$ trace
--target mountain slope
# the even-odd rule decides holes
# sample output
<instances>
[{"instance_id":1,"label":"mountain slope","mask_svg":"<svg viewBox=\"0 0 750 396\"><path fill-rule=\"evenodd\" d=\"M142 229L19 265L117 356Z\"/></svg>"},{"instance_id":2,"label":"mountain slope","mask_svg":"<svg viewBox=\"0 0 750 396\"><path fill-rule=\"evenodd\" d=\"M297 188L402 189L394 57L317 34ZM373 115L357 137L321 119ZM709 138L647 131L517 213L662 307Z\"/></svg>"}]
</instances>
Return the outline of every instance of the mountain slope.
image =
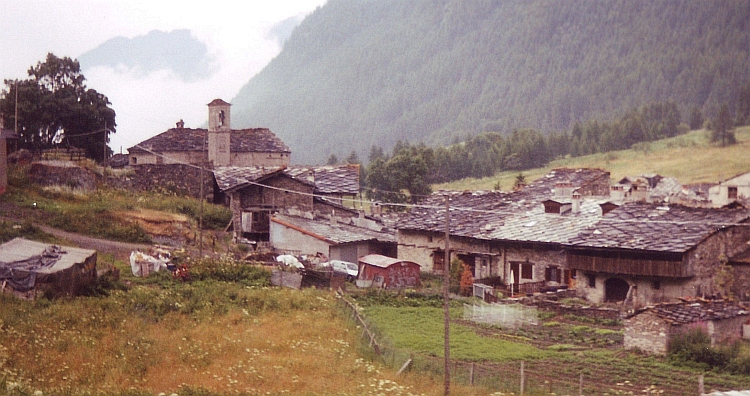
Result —
<instances>
[{"instance_id":1,"label":"mountain slope","mask_svg":"<svg viewBox=\"0 0 750 396\"><path fill-rule=\"evenodd\" d=\"M708 183L716 183L750 171L750 158L747 154L750 150L750 126L735 128L738 144L722 147L710 142L709 132L705 130L695 130L687 134L642 144L632 149L595 154L578 157L571 157L555 160L545 167L520 171L503 171L489 177L479 179L471 178L435 185L433 189L464 190L490 190L497 186L506 191L511 190L518 174L523 174L529 182L540 178L555 168L600 168L610 171L612 180L617 181L625 177L646 174L658 174L669 177L675 177L683 184Z\"/></svg>"},{"instance_id":2,"label":"mountain slope","mask_svg":"<svg viewBox=\"0 0 750 396\"><path fill-rule=\"evenodd\" d=\"M119 36L108 40L95 48L81 55L78 59L83 69L87 69L95 66L122 67L135 70L144 75L159 70L171 70L184 81L190 82L208 78L215 71L212 59L205 44L194 37L188 29L180 29L169 32L154 30L145 35L129 38Z\"/></svg>"},{"instance_id":3,"label":"mountain slope","mask_svg":"<svg viewBox=\"0 0 750 396\"><path fill-rule=\"evenodd\" d=\"M288 40L281 54L244 86L232 102L234 126L268 126L292 148L294 162L323 162L331 153L341 157L356 149L363 158L373 144L388 149L398 140L443 144L482 131L510 132L513 128L530 127L545 131L569 129L573 123L594 118L611 119L636 106L651 102L674 100L685 115L694 104L711 114L719 103L731 102L740 86L750 78L750 2L746 0L720 0L711 2L628 0L611 1L537 0L496 1L424 0L332 0L305 19Z\"/></svg>"}]
</instances>

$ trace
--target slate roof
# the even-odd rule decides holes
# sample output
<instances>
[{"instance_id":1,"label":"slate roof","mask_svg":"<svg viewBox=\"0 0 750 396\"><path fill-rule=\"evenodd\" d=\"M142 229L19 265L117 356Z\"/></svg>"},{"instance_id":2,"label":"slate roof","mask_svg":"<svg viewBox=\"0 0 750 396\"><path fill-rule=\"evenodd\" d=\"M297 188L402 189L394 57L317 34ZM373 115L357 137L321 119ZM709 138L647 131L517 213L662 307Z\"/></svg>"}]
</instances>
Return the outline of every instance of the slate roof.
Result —
<instances>
[{"instance_id":1,"label":"slate roof","mask_svg":"<svg viewBox=\"0 0 750 396\"><path fill-rule=\"evenodd\" d=\"M542 201L553 196L556 184L565 182L571 183L574 189L584 186L603 177L609 178L610 172L602 169L592 168L557 168L552 170L540 178L532 182L519 192L521 196L530 199Z\"/></svg>"},{"instance_id":2,"label":"slate roof","mask_svg":"<svg viewBox=\"0 0 750 396\"><path fill-rule=\"evenodd\" d=\"M750 212L742 209L721 209L695 208L677 205L672 205L641 203L627 203L604 215L600 221L579 234L568 243L573 247L606 248L663 252L684 253L721 228L746 221L750 218Z\"/></svg>"},{"instance_id":3,"label":"slate roof","mask_svg":"<svg viewBox=\"0 0 750 396\"><path fill-rule=\"evenodd\" d=\"M411 261L400 259L393 258L377 254L370 254L359 258L358 261L365 264L371 265L382 268L387 268L392 265L404 262L416 264L417 266L421 266L420 265Z\"/></svg>"},{"instance_id":4,"label":"slate roof","mask_svg":"<svg viewBox=\"0 0 750 396\"><path fill-rule=\"evenodd\" d=\"M360 187L360 166L357 164L346 164L348 165L325 166L294 166L287 169L285 173L297 179L305 179L315 184L316 192L324 194L350 194L355 195L359 193Z\"/></svg>"},{"instance_id":5,"label":"slate roof","mask_svg":"<svg viewBox=\"0 0 750 396\"><path fill-rule=\"evenodd\" d=\"M750 314L745 308L734 302L724 301L716 301L705 303L700 302L692 303L679 302L681 303L662 304L647 308L646 310L651 310L660 318L671 324L680 325L698 322L720 320L733 318L737 316L746 316Z\"/></svg>"},{"instance_id":6,"label":"slate roof","mask_svg":"<svg viewBox=\"0 0 750 396\"><path fill-rule=\"evenodd\" d=\"M526 242L553 243L562 244L566 243L577 236L580 232L594 224L601 219L601 208L598 200L583 199L580 204L580 208L578 213L567 212L562 214L546 213L543 205L539 204L529 210L507 216L502 225L489 232L488 237L495 240Z\"/></svg>"},{"instance_id":7,"label":"slate roof","mask_svg":"<svg viewBox=\"0 0 750 396\"><path fill-rule=\"evenodd\" d=\"M208 129L178 128L172 128L132 147L128 150L146 150L159 153L170 152L201 151L206 150ZM231 153L254 152L290 153L290 149L274 134L267 128L236 129L230 130L230 149Z\"/></svg>"},{"instance_id":8,"label":"slate roof","mask_svg":"<svg viewBox=\"0 0 750 396\"><path fill-rule=\"evenodd\" d=\"M458 236L472 237L481 239L487 232L482 230L489 224L501 224L503 220L513 209L509 193L494 191L478 191L470 192L440 191L433 194L400 218L396 224L397 229L439 232L445 232L445 197L448 196L450 200L450 229L451 235Z\"/></svg>"},{"instance_id":9,"label":"slate roof","mask_svg":"<svg viewBox=\"0 0 750 396\"><path fill-rule=\"evenodd\" d=\"M595 222L602 215L599 205L605 199L582 199L580 212L575 214L569 212L561 214L544 213L543 201L553 198L557 201L571 202L571 197L555 197L555 186L562 182L570 183L574 189L610 174L606 170L585 168L578 169L559 168L552 171L531 183L522 190L513 192L489 191L460 192L452 191L440 191L433 194L408 213L402 216L396 225L397 229L421 231L445 232L445 196L449 196L451 213L450 226L451 235L487 240L502 240L553 243L564 243Z\"/></svg>"},{"instance_id":10,"label":"slate roof","mask_svg":"<svg viewBox=\"0 0 750 396\"><path fill-rule=\"evenodd\" d=\"M215 179L221 191L225 191L242 187L252 182L257 182L269 176L282 171L286 175L304 183L314 186L316 193L325 194L349 194L356 195L359 191L359 166L346 165L342 166L323 166L303 167L299 166L287 168L283 167L262 167L258 166L244 167L231 166L227 167L219 167L214 170Z\"/></svg>"},{"instance_id":11,"label":"slate roof","mask_svg":"<svg viewBox=\"0 0 750 396\"><path fill-rule=\"evenodd\" d=\"M340 244L370 241L389 242L396 242L395 233L387 231L377 231L365 228L338 222L334 224L328 219L312 219L296 216L277 214L272 217L271 221L286 226L291 226L306 234L322 239L334 244Z\"/></svg>"},{"instance_id":12,"label":"slate roof","mask_svg":"<svg viewBox=\"0 0 750 396\"><path fill-rule=\"evenodd\" d=\"M233 189L261 180L270 175L283 171L285 167L263 167L259 166L249 167L244 167L230 166L228 167L218 167L214 169L213 173L220 190L225 191Z\"/></svg>"}]
</instances>

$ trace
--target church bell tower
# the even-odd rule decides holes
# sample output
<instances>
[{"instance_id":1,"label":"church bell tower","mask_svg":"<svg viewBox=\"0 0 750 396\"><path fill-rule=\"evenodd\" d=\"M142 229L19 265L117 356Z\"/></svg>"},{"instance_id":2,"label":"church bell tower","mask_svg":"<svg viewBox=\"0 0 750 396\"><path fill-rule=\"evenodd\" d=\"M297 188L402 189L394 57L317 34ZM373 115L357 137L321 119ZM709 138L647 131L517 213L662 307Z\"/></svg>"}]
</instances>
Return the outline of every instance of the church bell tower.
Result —
<instances>
[{"instance_id":1,"label":"church bell tower","mask_svg":"<svg viewBox=\"0 0 750 396\"><path fill-rule=\"evenodd\" d=\"M231 134L230 121L230 104L220 99L216 99L207 105L209 109L208 126L208 160L215 166L229 166L231 162L230 138Z\"/></svg>"}]
</instances>

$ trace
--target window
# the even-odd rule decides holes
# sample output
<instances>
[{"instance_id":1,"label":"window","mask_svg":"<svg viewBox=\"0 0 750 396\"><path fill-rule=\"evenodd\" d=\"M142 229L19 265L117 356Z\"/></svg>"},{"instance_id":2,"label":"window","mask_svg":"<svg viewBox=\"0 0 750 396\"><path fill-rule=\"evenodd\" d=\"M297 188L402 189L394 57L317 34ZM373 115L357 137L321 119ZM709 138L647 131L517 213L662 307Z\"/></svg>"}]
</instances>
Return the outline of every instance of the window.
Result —
<instances>
[{"instance_id":1,"label":"window","mask_svg":"<svg viewBox=\"0 0 750 396\"><path fill-rule=\"evenodd\" d=\"M522 264L521 275L521 279L533 279L533 264L529 263L524 263Z\"/></svg>"},{"instance_id":2,"label":"window","mask_svg":"<svg viewBox=\"0 0 750 396\"><path fill-rule=\"evenodd\" d=\"M736 187L728 187L728 198L731 199L737 199L738 197L738 188Z\"/></svg>"},{"instance_id":3,"label":"window","mask_svg":"<svg viewBox=\"0 0 750 396\"><path fill-rule=\"evenodd\" d=\"M588 287L593 288L597 287L596 286L596 278L594 274L588 274Z\"/></svg>"},{"instance_id":4,"label":"window","mask_svg":"<svg viewBox=\"0 0 750 396\"><path fill-rule=\"evenodd\" d=\"M654 280L653 283L653 289L655 290L659 290L661 286L661 284L660 280Z\"/></svg>"},{"instance_id":5,"label":"window","mask_svg":"<svg viewBox=\"0 0 750 396\"><path fill-rule=\"evenodd\" d=\"M433 272L441 272L444 270L445 264L444 266L445 261L444 252L438 251L434 251L433 254Z\"/></svg>"},{"instance_id":6,"label":"window","mask_svg":"<svg viewBox=\"0 0 750 396\"><path fill-rule=\"evenodd\" d=\"M131 157L132 159L132 164L135 165L137 164L137 157Z\"/></svg>"},{"instance_id":7,"label":"window","mask_svg":"<svg viewBox=\"0 0 750 396\"><path fill-rule=\"evenodd\" d=\"M551 282L555 282L560 283L561 281L561 272L558 266L550 266L545 269L545 281Z\"/></svg>"}]
</instances>

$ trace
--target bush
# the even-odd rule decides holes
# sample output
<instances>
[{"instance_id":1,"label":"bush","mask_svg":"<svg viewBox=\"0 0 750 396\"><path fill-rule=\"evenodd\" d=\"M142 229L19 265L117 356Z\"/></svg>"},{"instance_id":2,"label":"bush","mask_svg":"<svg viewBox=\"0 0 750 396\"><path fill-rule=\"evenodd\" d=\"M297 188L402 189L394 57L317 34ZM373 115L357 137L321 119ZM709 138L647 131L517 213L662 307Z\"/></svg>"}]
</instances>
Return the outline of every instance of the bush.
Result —
<instances>
[{"instance_id":1,"label":"bush","mask_svg":"<svg viewBox=\"0 0 750 396\"><path fill-rule=\"evenodd\" d=\"M668 354L670 361L677 364L706 369L726 368L737 356L739 352L738 344L733 343L712 347L710 337L704 328L700 325L695 325L689 327L684 331L673 336L668 345Z\"/></svg>"},{"instance_id":2,"label":"bush","mask_svg":"<svg viewBox=\"0 0 750 396\"><path fill-rule=\"evenodd\" d=\"M227 256L217 259L200 259L192 261L187 264L189 272L189 280L211 280L240 283L246 286L270 286L270 272L264 268L233 259L232 257Z\"/></svg>"}]
</instances>

